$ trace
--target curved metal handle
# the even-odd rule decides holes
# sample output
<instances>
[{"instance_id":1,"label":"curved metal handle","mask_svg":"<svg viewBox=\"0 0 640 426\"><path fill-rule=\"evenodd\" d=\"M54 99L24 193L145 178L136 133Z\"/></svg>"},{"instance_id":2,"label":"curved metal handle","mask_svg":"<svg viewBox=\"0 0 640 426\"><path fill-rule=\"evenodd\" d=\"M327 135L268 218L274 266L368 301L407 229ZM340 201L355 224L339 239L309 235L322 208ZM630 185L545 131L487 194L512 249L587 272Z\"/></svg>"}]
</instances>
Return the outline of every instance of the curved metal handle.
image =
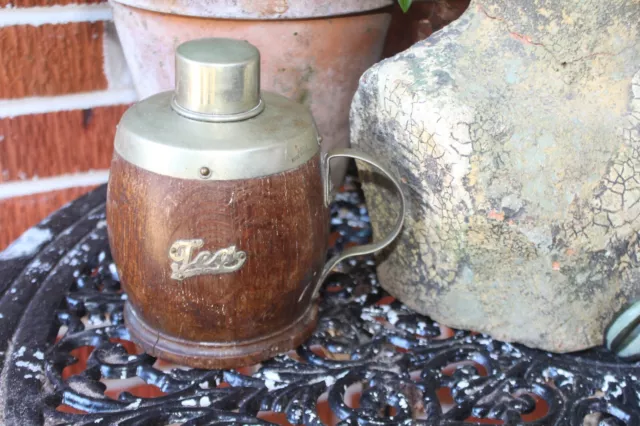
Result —
<instances>
[{"instance_id":1,"label":"curved metal handle","mask_svg":"<svg viewBox=\"0 0 640 426\"><path fill-rule=\"evenodd\" d=\"M384 248L394 241L401 231L403 226L406 210L406 204L404 195L399 182L397 178L374 158L358 150L349 148L331 150L324 159L324 175L325 201L328 205L331 199L330 161L334 158L343 157L352 158L363 161L375 167L383 173L394 185L400 196L400 211L393 227L380 241L359 246L348 248L333 257L326 263L322 273L314 291L313 296L315 298L322 284L331 271L337 264L346 259L351 257L371 254Z\"/></svg>"}]
</instances>

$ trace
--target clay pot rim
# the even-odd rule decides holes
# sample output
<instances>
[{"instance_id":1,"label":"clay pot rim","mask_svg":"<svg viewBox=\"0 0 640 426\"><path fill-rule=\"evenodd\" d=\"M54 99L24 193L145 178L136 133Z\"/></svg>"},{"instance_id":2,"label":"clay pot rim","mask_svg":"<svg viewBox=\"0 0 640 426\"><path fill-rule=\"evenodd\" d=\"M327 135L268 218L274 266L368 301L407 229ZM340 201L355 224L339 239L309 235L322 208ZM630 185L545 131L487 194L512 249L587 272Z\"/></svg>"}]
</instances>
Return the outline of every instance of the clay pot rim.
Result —
<instances>
[{"instance_id":1,"label":"clay pot rim","mask_svg":"<svg viewBox=\"0 0 640 426\"><path fill-rule=\"evenodd\" d=\"M330 2L328 8L317 7L310 9L300 4L304 2L300 0L296 7L291 7L281 13L265 14L258 11L246 11L240 6L229 0L202 0L198 1L188 0L174 0L172 5L167 5L167 1L147 0L109 0L109 2L153 12L182 16L217 19L265 21L319 19L346 17L364 14L388 8L393 4L395 0L351 0L347 2Z\"/></svg>"}]
</instances>

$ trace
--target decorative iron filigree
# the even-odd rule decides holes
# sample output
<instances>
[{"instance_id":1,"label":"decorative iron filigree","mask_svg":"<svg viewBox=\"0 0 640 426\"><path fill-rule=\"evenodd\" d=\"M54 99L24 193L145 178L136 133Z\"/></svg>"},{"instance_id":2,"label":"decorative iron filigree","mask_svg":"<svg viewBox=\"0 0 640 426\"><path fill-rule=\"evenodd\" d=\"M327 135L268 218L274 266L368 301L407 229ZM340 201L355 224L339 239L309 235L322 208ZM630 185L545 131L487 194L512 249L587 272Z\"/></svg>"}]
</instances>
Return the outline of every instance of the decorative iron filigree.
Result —
<instances>
[{"instance_id":1,"label":"decorative iron filigree","mask_svg":"<svg viewBox=\"0 0 640 426\"><path fill-rule=\"evenodd\" d=\"M293 353L278 356L251 370L198 370L167 366L147 354L133 351L122 316L124 299L107 245L104 217L104 188L100 188L61 210L36 228L49 237L31 250L24 248L22 256L0 262L0 348L3 364L0 385L0 425L93 425L108 424L131 425L265 425L266 412L283 413L291 424L321 425L332 421L318 407L327 404L339 425L473 425L493 420L492 424L519 425L640 425L640 364L622 362L603 349L568 355L558 355L501 342L479 334L448 329L412 311L385 293L377 283L373 259L368 257L343 263L340 271L331 275L323 288L319 326L310 339ZM351 181L332 206L333 252L349 244L368 242L371 232L361 194ZM127 392L116 395L109 389L125 380L154 386L162 396L147 399ZM84 349L91 352L85 368L79 366L75 354ZM357 405L351 396L358 388L362 392Z\"/></svg>"},{"instance_id":2,"label":"decorative iron filigree","mask_svg":"<svg viewBox=\"0 0 640 426\"><path fill-rule=\"evenodd\" d=\"M241 268L246 260L247 254L243 251L238 251L235 246L228 247L214 252L206 251L201 251L192 259L195 250L204 246L204 240L200 239L192 239L190 240L178 240L171 247L169 251L169 258L175 262L171 262L171 278L180 281L190 277L209 274L214 275L234 272Z\"/></svg>"}]
</instances>

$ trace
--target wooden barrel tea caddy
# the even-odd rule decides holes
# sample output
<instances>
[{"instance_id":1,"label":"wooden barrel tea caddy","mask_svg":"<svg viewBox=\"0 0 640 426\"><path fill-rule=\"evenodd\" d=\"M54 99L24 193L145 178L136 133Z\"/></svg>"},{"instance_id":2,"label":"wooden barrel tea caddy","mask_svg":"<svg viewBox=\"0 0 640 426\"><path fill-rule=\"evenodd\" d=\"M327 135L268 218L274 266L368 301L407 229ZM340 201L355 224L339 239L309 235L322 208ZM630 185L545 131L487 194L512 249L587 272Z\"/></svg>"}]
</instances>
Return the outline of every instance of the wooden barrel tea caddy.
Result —
<instances>
[{"instance_id":1,"label":"wooden barrel tea caddy","mask_svg":"<svg viewBox=\"0 0 640 426\"><path fill-rule=\"evenodd\" d=\"M308 337L317 322L316 300L319 286L332 268L346 257L371 253L386 246L399 234L403 223L405 204L398 181L371 157L348 148L322 154L313 118L305 107L273 93L259 91L260 54L249 42L227 39L202 39L183 43L176 51L176 90L152 96L132 106L124 115L118 127L107 195L107 218L110 244L121 282L128 297L124 316L132 338L149 354L186 365L203 368L227 368L253 364L296 347ZM348 249L325 263L329 223L328 205L330 200L329 161L337 157L353 157L377 167L399 190L400 213L390 233L378 243Z\"/></svg>"}]
</instances>

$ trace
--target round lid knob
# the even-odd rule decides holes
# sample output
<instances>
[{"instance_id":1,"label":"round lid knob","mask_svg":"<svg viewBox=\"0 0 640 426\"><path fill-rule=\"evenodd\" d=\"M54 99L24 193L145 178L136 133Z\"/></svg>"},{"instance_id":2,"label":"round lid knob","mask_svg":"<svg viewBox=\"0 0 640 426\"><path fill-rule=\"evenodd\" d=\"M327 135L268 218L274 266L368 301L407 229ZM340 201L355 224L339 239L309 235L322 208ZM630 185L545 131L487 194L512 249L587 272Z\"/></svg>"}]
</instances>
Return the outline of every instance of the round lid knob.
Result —
<instances>
[{"instance_id":1,"label":"round lid knob","mask_svg":"<svg viewBox=\"0 0 640 426\"><path fill-rule=\"evenodd\" d=\"M260 54L257 48L246 41L222 38L208 38L185 42L176 49L176 87L172 105L173 109L180 114L193 119L205 121L235 121L250 118L260 113L265 108L260 96Z\"/></svg>"}]
</instances>

